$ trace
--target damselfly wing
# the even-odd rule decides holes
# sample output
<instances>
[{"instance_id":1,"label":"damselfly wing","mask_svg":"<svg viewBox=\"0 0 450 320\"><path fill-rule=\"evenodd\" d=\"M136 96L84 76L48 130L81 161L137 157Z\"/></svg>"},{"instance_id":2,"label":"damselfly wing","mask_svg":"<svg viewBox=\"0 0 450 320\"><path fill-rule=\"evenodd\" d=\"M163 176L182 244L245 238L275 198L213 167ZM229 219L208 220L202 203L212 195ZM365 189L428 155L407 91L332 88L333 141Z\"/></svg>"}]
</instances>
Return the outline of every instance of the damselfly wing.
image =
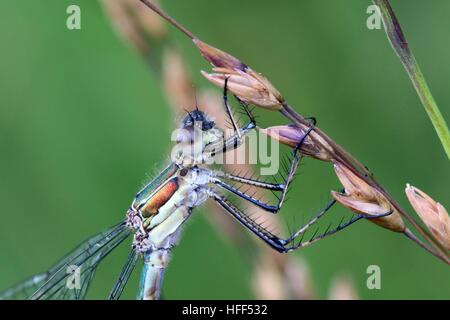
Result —
<instances>
[{"instance_id":1,"label":"damselfly wing","mask_svg":"<svg viewBox=\"0 0 450 320\"><path fill-rule=\"evenodd\" d=\"M46 272L33 276L21 283L5 291L0 295L0 299L82 299L84 298L98 265L107 255L130 235L131 231L126 227L125 221L111 228L90 238L81 244Z\"/></svg>"}]
</instances>

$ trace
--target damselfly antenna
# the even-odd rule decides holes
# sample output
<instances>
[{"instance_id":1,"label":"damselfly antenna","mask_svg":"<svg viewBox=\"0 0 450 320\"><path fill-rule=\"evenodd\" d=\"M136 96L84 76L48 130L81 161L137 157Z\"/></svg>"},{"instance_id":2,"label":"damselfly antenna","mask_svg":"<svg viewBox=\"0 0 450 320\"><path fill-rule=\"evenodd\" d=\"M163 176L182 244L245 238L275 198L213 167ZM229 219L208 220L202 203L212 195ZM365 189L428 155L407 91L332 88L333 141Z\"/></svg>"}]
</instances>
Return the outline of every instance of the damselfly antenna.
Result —
<instances>
[{"instance_id":1,"label":"damselfly antenna","mask_svg":"<svg viewBox=\"0 0 450 320\"><path fill-rule=\"evenodd\" d=\"M195 107L195 110L198 111L199 111L198 105L197 92L194 90Z\"/></svg>"}]
</instances>

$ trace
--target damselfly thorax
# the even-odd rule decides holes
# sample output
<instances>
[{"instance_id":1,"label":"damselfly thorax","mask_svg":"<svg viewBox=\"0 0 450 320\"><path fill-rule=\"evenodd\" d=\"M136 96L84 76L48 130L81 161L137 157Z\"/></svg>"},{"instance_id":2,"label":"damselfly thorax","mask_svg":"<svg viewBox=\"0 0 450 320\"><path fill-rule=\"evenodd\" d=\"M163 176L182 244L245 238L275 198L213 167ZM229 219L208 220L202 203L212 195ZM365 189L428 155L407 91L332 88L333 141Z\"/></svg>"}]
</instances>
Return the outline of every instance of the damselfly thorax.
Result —
<instances>
[{"instance_id":1,"label":"damselfly thorax","mask_svg":"<svg viewBox=\"0 0 450 320\"><path fill-rule=\"evenodd\" d=\"M192 209L202 204L209 197L209 189L208 185L212 182L211 172L196 166L192 167L183 167L176 164L171 164L171 175L153 192L149 196L142 199L138 196L128 212L127 217L128 225L136 230L133 246L138 252L146 253L149 250L164 249L168 249L175 244L174 234L185 220L189 217Z\"/></svg>"},{"instance_id":2,"label":"damselfly thorax","mask_svg":"<svg viewBox=\"0 0 450 320\"><path fill-rule=\"evenodd\" d=\"M176 132L176 144L172 152L173 161L163 170L159 176L145 186L136 196L127 214L127 225L136 231L132 247L139 253L145 253L151 250L168 249L175 244L176 234L181 225L190 215L192 209L202 204L209 196L209 184L213 183L214 172L205 168L205 164L216 154L215 148L209 148L213 146L222 148L226 143L223 131L215 126L214 122L202 111L196 110L189 113L183 120L180 127ZM248 126L243 131L244 135L252 126ZM241 143L233 137L236 143Z\"/></svg>"},{"instance_id":3,"label":"damselfly thorax","mask_svg":"<svg viewBox=\"0 0 450 320\"><path fill-rule=\"evenodd\" d=\"M207 169L205 165L216 155L218 147L222 153L227 143L225 139L223 130L216 127L214 122L202 111L195 110L188 113L175 133L176 144L172 152L173 161L159 176L144 187L136 196L127 214L127 226L132 228L135 232L132 246L136 253L144 256L144 271L141 283L140 298L149 299L159 297L160 285L165 267L169 261L168 251L177 243L182 225L190 216L194 208L200 205L208 199L212 193L210 185L214 183L215 172ZM230 138L234 145L241 144L241 136L253 127L252 123L242 130L238 136Z\"/></svg>"},{"instance_id":4,"label":"damselfly thorax","mask_svg":"<svg viewBox=\"0 0 450 320\"><path fill-rule=\"evenodd\" d=\"M172 164L170 170L171 175L150 195L142 199L136 198L126 218L134 223L129 225L134 228L135 232L132 246L136 253L144 256L144 269L141 280L140 289L138 295L140 299L154 299L159 297L163 275L169 261L169 250L177 243L182 224L190 217L193 208L203 203L208 197L208 189L207 185L210 180L207 172L197 167L183 167L177 164Z\"/></svg>"}]
</instances>

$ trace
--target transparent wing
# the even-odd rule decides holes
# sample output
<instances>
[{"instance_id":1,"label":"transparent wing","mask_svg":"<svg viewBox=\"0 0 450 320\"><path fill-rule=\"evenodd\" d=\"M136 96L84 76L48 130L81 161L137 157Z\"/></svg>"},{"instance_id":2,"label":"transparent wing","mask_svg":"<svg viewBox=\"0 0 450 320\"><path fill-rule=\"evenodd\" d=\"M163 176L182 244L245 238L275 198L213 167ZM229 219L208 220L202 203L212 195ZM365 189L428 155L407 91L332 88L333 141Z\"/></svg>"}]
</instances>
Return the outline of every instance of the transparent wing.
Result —
<instances>
[{"instance_id":1,"label":"transparent wing","mask_svg":"<svg viewBox=\"0 0 450 320\"><path fill-rule=\"evenodd\" d=\"M31 296L48 278L49 272L38 274L33 276L0 293L0 300L24 300Z\"/></svg>"},{"instance_id":2,"label":"transparent wing","mask_svg":"<svg viewBox=\"0 0 450 320\"><path fill-rule=\"evenodd\" d=\"M132 250L114 286L109 296L109 300L118 300L120 297L136 264L138 260L138 255L137 255L135 250L133 248Z\"/></svg>"},{"instance_id":3,"label":"transparent wing","mask_svg":"<svg viewBox=\"0 0 450 320\"><path fill-rule=\"evenodd\" d=\"M84 298L98 265L110 252L127 238L131 232L123 222L118 225L112 227L107 230L92 237L77 247L46 272L33 276L0 294L0 299L67 299L76 300Z\"/></svg>"}]
</instances>

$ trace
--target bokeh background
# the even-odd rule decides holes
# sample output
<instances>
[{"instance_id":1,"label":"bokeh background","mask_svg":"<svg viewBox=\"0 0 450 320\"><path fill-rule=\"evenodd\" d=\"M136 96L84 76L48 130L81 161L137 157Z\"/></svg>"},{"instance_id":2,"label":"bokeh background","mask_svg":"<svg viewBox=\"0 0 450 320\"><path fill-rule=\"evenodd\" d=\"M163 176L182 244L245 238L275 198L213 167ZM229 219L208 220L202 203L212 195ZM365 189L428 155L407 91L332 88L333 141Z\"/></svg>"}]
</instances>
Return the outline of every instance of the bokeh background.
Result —
<instances>
[{"instance_id":1,"label":"bokeh background","mask_svg":"<svg viewBox=\"0 0 450 320\"><path fill-rule=\"evenodd\" d=\"M118 36L97 0L2 0L0 4L0 192L0 288L5 288L32 274L46 269L81 241L120 220L139 187L167 161L173 118L158 81L139 54ZM403 192L406 182L415 185L449 208L450 165L410 82L381 30L367 30L366 25L368 1L338 1L316 0L288 1L250 0L246 1L166 0L161 2L166 10L204 40L237 56L268 77L302 115L317 117L320 127L370 168L382 183L407 210L412 211ZM449 268L403 237L363 221L335 236L292 254L302 258L309 266L316 297L327 298L332 279L343 274L351 277L361 299L450 299ZM251 274L237 248L205 219L208 210L199 210L185 229L180 245L174 250L173 259L165 279L164 295L166 299L233 299L254 298L250 283ZM421 1L391 1L445 119L450 119L450 64L449 21L450 2L445 0ZM328 168L309 160L305 166L281 215L299 215L321 207L331 189L340 186ZM129 250L128 241L101 264L88 298L105 298ZM198 88L211 87L198 71L209 67L188 40L171 27L171 37L185 57ZM82 30L69 32L66 27L66 7L71 4L80 5L82 13ZM366 267L374 264L381 266L382 290L368 290ZM280 124L282 119L266 112L259 112L261 126ZM124 298L134 298L139 272L135 272L125 293Z\"/></svg>"}]
</instances>

